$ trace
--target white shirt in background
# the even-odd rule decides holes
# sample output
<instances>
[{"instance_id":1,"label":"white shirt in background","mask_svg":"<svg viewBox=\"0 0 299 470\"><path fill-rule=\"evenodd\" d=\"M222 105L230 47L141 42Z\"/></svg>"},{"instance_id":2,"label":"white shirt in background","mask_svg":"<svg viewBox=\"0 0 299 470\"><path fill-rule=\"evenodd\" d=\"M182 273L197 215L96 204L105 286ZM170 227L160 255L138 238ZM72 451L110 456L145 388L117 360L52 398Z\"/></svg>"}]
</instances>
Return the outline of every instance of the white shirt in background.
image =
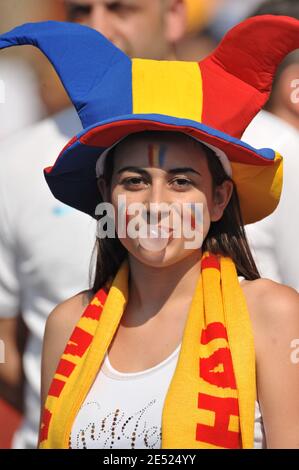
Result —
<instances>
[{"instance_id":1,"label":"white shirt in background","mask_svg":"<svg viewBox=\"0 0 299 470\"><path fill-rule=\"evenodd\" d=\"M73 109L69 109L52 118L48 118L0 144L0 317L5 318L15 317L20 311L30 333L23 360L26 379L25 400L25 418L22 427L15 437L13 447L18 448L36 448L37 442L40 408L40 366L42 343L46 319L55 306L64 300L89 287L89 265L95 240L96 222L90 216L69 207L54 198L44 178L43 168L53 164L61 150L71 137L81 130L81 125Z\"/></svg>"},{"instance_id":2,"label":"white shirt in background","mask_svg":"<svg viewBox=\"0 0 299 470\"><path fill-rule=\"evenodd\" d=\"M46 116L47 110L40 96L38 80L33 70L25 60L19 58L5 57L1 57L0 64L0 142L6 138L39 121Z\"/></svg>"},{"instance_id":3,"label":"white shirt in background","mask_svg":"<svg viewBox=\"0 0 299 470\"><path fill-rule=\"evenodd\" d=\"M252 122L242 136L242 140L257 148L269 147L279 152L284 157L283 172L283 187L280 201L275 211L269 216L258 222L245 226L246 233L261 276L290 286L299 291L299 247L298 243L299 225L299 133L296 129L277 117L265 111L261 111Z\"/></svg>"}]
</instances>

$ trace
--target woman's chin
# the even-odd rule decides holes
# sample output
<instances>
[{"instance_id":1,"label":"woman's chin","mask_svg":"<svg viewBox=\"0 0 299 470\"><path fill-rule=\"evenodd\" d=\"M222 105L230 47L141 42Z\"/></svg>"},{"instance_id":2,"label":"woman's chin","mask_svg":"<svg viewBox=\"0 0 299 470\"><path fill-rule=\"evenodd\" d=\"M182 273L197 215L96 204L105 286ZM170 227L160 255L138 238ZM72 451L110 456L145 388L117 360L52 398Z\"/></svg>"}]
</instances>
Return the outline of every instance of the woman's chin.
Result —
<instances>
[{"instance_id":1,"label":"woman's chin","mask_svg":"<svg viewBox=\"0 0 299 470\"><path fill-rule=\"evenodd\" d=\"M160 261L165 260L165 256L166 257L169 250L168 249L169 245L168 244L168 239L165 244L165 242L156 243L151 240L147 239L140 239L136 241L138 242L137 243L136 250L137 248L139 254L144 258L148 260L155 261Z\"/></svg>"},{"instance_id":2,"label":"woman's chin","mask_svg":"<svg viewBox=\"0 0 299 470\"><path fill-rule=\"evenodd\" d=\"M167 240L167 243L155 243L150 240L133 239L130 244L125 244L128 254L134 257L144 264L157 267L164 266L167 261L171 263L171 258L173 258L173 250L171 244L171 240Z\"/></svg>"},{"instance_id":3,"label":"woman's chin","mask_svg":"<svg viewBox=\"0 0 299 470\"><path fill-rule=\"evenodd\" d=\"M157 248L153 250L148 246L143 246L137 242L133 252L130 253L141 262L147 265L154 267L164 267L169 266L176 263L183 258L188 254L182 247L170 242L163 248L159 250Z\"/></svg>"},{"instance_id":4,"label":"woman's chin","mask_svg":"<svg viewBox=\"0 0 299 470\"><path fill-rule=\"evenodd\" d=\"M166 250L168 245L170 241L169 238L138 238L137 241L139 247L143 248L143 249L152 253L160 253Z\"/></svg>"},{"instance_id":5,"label":"woman's chin","mask_svg":"<svg viewBox=\"0 0 299 470\"><path fill-rule=\"evenodd\" d=\"M138 239L130 240L130 243L123 243L129 254L135 258L140 262L153 267L165 267L176 263L182 260L191 254L195 250L185 249L184 240L176 240L171 237L167 240L166 247L165 244L158 245L160 244L153 245L146 240L145 242Z\"/></svg>"}]
</instances>

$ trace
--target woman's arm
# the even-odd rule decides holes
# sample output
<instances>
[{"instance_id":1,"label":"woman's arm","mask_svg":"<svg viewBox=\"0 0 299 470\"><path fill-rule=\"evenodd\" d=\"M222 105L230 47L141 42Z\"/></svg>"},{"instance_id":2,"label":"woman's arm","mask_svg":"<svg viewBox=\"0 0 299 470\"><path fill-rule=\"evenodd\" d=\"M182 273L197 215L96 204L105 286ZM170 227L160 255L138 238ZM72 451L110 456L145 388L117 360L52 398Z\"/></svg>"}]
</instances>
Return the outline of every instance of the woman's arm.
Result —
<instances>
[{"instance_id":1,"label":"woman's arm","mask_svg":"<svg viewBox=\"0 0 299 470\"><path fill-rule=\"evenodd\" d=\"M90 295L90 291L84 291L68 299L57 306L50 314L47 320L44 335L42 356L41 369L41 401L40 424L47 395L49 389L60 359L73 330L91 299Z\"/></svg>"},{"instance_id":2,"label":"woman's arm","mask_svg":"<svg viewBox=\"0 0 299 470\"><path fill-rule=\"evenodd\" d=\"M294 289L262 278L258 283L257 294L255 299L254 326L256 349L257 373L257 390L266 436L267 448L294 448L299 449L299 366L294 349L295 340L299 340L299 294Z\"/></svg>"}]
</instances>

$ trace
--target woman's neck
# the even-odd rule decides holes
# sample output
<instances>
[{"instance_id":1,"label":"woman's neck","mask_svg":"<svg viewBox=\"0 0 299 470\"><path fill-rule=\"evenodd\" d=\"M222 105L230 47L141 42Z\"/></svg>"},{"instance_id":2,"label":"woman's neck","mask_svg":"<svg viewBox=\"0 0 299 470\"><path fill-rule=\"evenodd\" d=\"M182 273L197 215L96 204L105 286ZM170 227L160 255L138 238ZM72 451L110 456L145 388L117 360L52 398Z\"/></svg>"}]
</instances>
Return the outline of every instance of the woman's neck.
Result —
<instances>
[{"instance_id":1,"label":"woman's neck","mask_svg":"<svg viewBox=\"0 0 299 470\"><path fill-rule=\"evenodd\" d=\"M163 267L153 267L142 263L137 259L129 256L130 277L129 298L130 311L141 312L148 317L162 310L166 303L172 305L177 302L178 305L192 299L195 287L200 274L202 251L198 250L182 260L172 265Z\"/></svg>"}]
</instances>

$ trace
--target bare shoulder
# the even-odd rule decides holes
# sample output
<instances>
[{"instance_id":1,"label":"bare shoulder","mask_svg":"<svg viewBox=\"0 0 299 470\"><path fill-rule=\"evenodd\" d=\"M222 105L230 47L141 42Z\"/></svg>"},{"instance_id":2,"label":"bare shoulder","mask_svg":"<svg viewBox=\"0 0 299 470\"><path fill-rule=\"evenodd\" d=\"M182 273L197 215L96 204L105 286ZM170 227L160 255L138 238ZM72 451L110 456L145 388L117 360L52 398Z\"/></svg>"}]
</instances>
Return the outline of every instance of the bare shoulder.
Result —
<instances>
[{"instance_id":1,"label":"bare shoulder","mask_svg":"<svg viewBox=\"0 0 299 470\"><path fill-rule=\"evenodd\" d=\"M46 324L44 338L44 347L47 351L47 356L52 358L53 362L57 364L59 359L62 354L72 332L90 301L92 298L92 292L89 290L85 290L80 292L59 304L53 309L48 318Z\"/></svg>"},{"instance_id":2,"label":"bare shoulder","mask_svg":"<svg viewBox=\"0 0 299 470\"><path fill-rule=\"evenodd\" d=\"M297 291L290 287L264 278L251 281L243 281L241 285L247 304L257 342L262 343L266 346L268 341L272 338L273 342L278 336L282 339L284 335L288 336L299 328L299 295Z\"/></svg>"},{"instance_id":3,"label":"bare shoulder","mask_svg":"<svg viewBox=\"0 0 299 470\"><path fill-rule=\"evenodd\" d=\"M59 304L55 307L48 317L46 324L43 343L42 364L42 381L41 385L42 399L43 404L51 382L54 375L59 361L62 354L75 326L78 322L84 311L92 299L93 295L91 290L86 290L80 292Z\"/></svg>"},{"instance_id":4,"label":"bare shoulder","mask_svg":"<svg viewBox=\"0 0 299 470\"><path fill-rule=\"evenodd\" d=\"M269 321L283 321L290 320L292 316L299 315L299 293L294 289L290 287L265 278L261 278L253 281L242 281L241 286L247 302L252 308L250 314L254 317L258 315L261 322L266 322L269 327Z\"/></svg>"},{"instance_id":5,"label":"bare shoulder","mask_svg":"<svg viewBox=\"0 0 299 470\"><path fill-rule=\"evenodd\" d=\"M58 335L67 333L71 334L72 330L73 329L91 300L93 295L91 290L84 290L62 302L55 307L48 317L46 324L46 331L49 330L55 329Z\"/></svg>"}]
</instances>

